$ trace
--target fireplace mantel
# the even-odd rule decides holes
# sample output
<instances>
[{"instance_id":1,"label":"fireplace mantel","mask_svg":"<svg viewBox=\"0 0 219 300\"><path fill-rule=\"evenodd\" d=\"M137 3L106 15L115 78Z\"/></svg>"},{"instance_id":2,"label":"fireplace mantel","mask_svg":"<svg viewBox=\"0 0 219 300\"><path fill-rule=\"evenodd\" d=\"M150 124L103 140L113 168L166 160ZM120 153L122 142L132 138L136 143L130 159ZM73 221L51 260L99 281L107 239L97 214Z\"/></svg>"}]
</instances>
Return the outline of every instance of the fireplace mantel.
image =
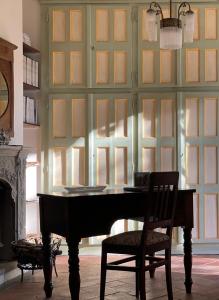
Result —
<instances>
[{"instance_id":1,"label":"fireplace mantel","mask_svg":"<svg viewBox=\"0 0 219 300\"><path fill-rule=\"evenodd\" d=\"M28 153L27 149L20 146L0 145L0 182L10 187L11 191L11 197L14 202L14 207L15 209L14 214L15 218L13 226L14 227L13 240L25 238L26 232L26 213L25 190L25 180L26 158ZM0 260L3 256L3 259L10 259L10 257L6 257L7 249L3 249L9 247L9 240L4 246L0 248ZM4 201L4 199L1 200Z\"/></svg>"},{"instance_id":2,"label":"fireplace mantel","mask_svg":"<svg viewBox=\"0 0 219 300\"><path fill-rule=\"evenodd\" d=\"M11 146L7 145L7 146L3 145L5 146L0 146L0 179L5 180L11 186L12 190L12 197L16 202L16 197L18 190L20 191L24 198L25 194L25 173L22 171L25 171L25 168L27 152L23 147L24 146ZM23 184L18 184L21 183Z\"/></svg>"},{"instance_id":3,"label":"fireplace mantel","mask_svg":"<svg viewBox=\"0 0 219 300\"><path fill-rule=\"evenodd\" d=\"M17 155L20 151L24 151L25 148L22 146L21 145L17 146L9 145L0 145L0 156L17 156Z\"/></svg>"}]
</instances>

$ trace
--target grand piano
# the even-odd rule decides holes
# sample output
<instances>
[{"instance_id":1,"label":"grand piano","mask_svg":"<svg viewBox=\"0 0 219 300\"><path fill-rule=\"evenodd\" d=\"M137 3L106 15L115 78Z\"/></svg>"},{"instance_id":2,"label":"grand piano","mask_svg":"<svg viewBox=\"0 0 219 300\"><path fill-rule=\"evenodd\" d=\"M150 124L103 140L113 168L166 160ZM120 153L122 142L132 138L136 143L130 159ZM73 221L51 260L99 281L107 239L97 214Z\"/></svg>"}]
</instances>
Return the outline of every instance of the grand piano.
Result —
<instances>
[{"instance_id":1,"label":"grand piano","mask_svg":"<svg viewBox=\"0 0 219 300\"><path fill-rule=\"evenodd\" d=\"M92 236L109 234L112 226L114 222L120 219L127 219L143 217L144 205L147 200L147 192L131 191L125 191L122 189L109 189L102 192L80 194L58 193L38 194L40 203L40 223L43 243L44 255L44 267L43 267L45 283L44 284L44 290L47 298L51 298L53 287L52 279L51 240L51 234L54 233L65 237L69 248L69 286L72 300L79 300L80 288L79 255L79 244L82 238L90 237ZM193 196L194 190L179 190L174 225L176 227L183 227L184 235L184 256L185 282L186 292L191 294L192 279L191 275L192 263L192 254L191 231L193 227Z\"/></svg>"}]
</instances>

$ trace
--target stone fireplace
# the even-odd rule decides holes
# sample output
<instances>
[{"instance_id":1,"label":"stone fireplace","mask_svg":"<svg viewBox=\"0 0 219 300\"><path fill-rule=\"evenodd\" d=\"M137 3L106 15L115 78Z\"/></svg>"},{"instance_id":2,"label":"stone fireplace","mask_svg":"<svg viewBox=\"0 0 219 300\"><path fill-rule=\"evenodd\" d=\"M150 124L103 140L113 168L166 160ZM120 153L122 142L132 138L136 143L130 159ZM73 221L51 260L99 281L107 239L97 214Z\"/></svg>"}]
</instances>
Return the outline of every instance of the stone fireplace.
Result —
<instances>
[{"instance_id":1,"label":"stone fireplace","mask_svg":"<svg viewBox=\"0 0 219 300\"><path fill-rule=\"evenodd\" d=\"M26 214L25 191L25 180L26 156L27 152L23 148L22 146L0 146L0 261L12 260L13 255L11 249L11 241L25 238L26 231L25 228L26 220L25 216Z\"/></svg>"}]
</instances>

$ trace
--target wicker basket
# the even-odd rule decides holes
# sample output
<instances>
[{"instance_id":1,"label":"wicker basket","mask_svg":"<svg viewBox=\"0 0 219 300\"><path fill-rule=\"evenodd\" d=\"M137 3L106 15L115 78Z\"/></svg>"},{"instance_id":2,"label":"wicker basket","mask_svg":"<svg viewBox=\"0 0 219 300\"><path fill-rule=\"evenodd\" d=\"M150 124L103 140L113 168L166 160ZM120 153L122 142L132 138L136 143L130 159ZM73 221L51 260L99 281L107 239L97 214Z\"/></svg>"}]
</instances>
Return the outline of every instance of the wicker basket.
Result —
<instances>
[{"instance_id":1,"label":"wicker basket","mask_svg":"<svg viewBox=\"0 0 219 300\"><path fill-rule=\"evenodd\" d=\"M16 257L17 261L17 267L21 270L22 274L21 281L23 281L23 270L33 270L31 271L42 269L43 267L43 253L42 249L43 247L41 238L31 237L32 238L15 241L11 243L13 251ZM51 246L52 258L53 264L55 271L57 277L57 272L55 262L57 254L61 256L62 252L59 248L61 244L61 238L53 238Z\"/></svg>"}]
</instances>

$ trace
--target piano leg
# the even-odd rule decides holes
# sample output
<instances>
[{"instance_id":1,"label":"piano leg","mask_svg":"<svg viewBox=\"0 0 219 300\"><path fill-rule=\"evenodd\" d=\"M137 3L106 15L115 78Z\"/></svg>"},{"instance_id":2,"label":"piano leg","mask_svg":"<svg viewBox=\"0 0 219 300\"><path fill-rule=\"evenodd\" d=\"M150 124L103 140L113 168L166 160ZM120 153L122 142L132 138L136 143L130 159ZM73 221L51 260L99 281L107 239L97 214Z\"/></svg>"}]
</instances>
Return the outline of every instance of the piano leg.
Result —
<instances>
[{"instance_id":1,"label":"piano leg","mask_svg":"<svg viewBox=\"0 0 219 300\"><path fill-rule=\"evenodd\" d=\"M52 264L51 245L51 234L49 233L43 233L42 231L42 237L44 256L43 270L44 274L44 289L46 296L46 298L51 298L52 294L53 287L52 280L52 270L53 264Z\"/></svg>"},{"instance_id":2,"label":"piano leg","mask_svg":"<svg viewBox=\"0 0 219 300\"><path fill-rule=\"evenodd\" d=\"M80 281L79 262L79 245L80 239L76 240L66 239L68 245L69 261L69 287L71 295L71 299L74 300L79 300L80 288Z\"/></svg>"},{"instance_id":3,"label":"piano leg","mask_svg":"<svg viewBox=\"0 0 219 300\"><path fill-rule=\"evenodd\" d=\"M192 240L191 242L192 234L192 228L185 228L183 229L184 233L184 259L185 277L185 282L186 292L189 294L191 294L191 288L193 283L191 275L192 273Z\"/></svg>"}]
</instances>

